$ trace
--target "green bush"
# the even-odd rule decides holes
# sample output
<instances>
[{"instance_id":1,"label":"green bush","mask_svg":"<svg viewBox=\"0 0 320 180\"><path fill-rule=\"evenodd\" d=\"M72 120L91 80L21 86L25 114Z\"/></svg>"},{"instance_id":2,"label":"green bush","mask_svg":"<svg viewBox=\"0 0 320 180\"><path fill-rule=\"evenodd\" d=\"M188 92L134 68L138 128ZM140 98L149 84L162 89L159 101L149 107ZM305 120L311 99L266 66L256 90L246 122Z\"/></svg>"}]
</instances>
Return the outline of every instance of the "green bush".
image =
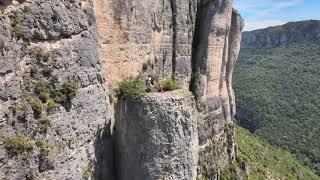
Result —
<instances>
[{"instance_id":1,"label":"green bush","mask_svg":"<svg viewBox=\"0 0 320 180\"><path fill-rule=\"evenodd\" d=\"M40 132L43 133L47 133L50 123L50 121L46 118L42 118L44 119L39 120Z\"/></svg>"},{"instance_id":2,"label":"green bush","mask_svg":"<svg viewBox=\"0 0 320 180\"><path fill-rule=\"evenodd\" d=\"M53 98L54 102L59 103L59 104L64 103L67 99L65 95L63 95L61 91L56 89L52 89L51 91L50 89L50 97Z\"/></svg>"},{"instance_id":3,"label":"green bush","mask_svg":"<svg viewBox=\"0 0 320 180\"><path fill-rule=\"evenodd\" d=\"M171 91L176 90L181 88L176 81L175 81L171 79L167 79L167 80L162 81L157 84L156 87L157 91L159 91L159 92L163 90L164 91Z\"/></svg>"},{"instance_id":4,"label":"green bush","mask_svg":"<svg viewBox=\"0 0 320 180\"><path fill-rule=\"evenodd\" d=\"M40 100L44 103L48 101L46 100L48 100L50 95L49 94L48 92L41 92L38 96Z\"/></svg>"},{"instance_id":5,"label":"green bush","mask_svg":"<svg viewBox=\"0 0 320 180\"><path fill-rule=\"evenodd\" d=\"M46 111L49 113L55 110L58 106L53 100L49 100L47 103Z\"/></svg>"},{"instance_id":6,"label":"green bush","mask_svg":"<svg viewBox=\"0 0 320 180\"><path fill-rule=\"evenodd\" d=\"M4 144L7 151L8 151L15 154L21 154L22 152L31 151L33 150L33 146L32 142L28 139L20 137L15 138L13 137L9 137L5 138Z\"/></svg>"},{"instance_id":7,"label":"green bush","mask_svg":"<svg viewBox=\"0 0 320 180\"><path fill-rule=\"evenodd\" d=\"M43 93L47 93L50 91L48 90L50 87L49 85L46 81L42 80L38 80L36 83L34 90L35 93L39 95L39 94Z\"/></svg>"},{"instance_id":8,"label":"green bush","mask_svg":"<svg viewBox=\"0 0 320 180\"><path fill-rule=\"evenodd\" d=\"M69 80L65 82L64 82L61 89L61 93L67 97L65 98L69 101L71 101L75 96L76 98L76 92L78 88L77 83L73 80Z\"/></svg>"},{"instance_id":9,"label":"green bush","mask_svg":"<svg viewBox=\"0 0 320 180\"><path fill-rule=\"evenodd\" d=\"M33 169L29 169L28 173L26 175L26 180L35 180L36 178L35 171Z\"/></svg>"},{"instance_id":10,"label":"green bush","mask_svg":"<svg viewBox=\"0 0 320 180\"><path fill-rule=\"evenodd\" d=\"M44 66L41 71L42 74L46 77L48 77L52 75L50 74L54 71L53 70L50 66Z\"/></svg>"},{"instance_id":11,"label":"green bush","mask_svg":"<svg viewBox=\"0 0 320 180\"><path fill-rule=\"evenodd\" d=\"M38 118L41 116L42 110L42 106L40 100L36 99L35 99L31 102L31 106L33 110L34 114L35 117Z\"/></svg>"},{"instance_id":12,"label":"green bush","mask_svg":"<svg viewBox=\"0 0 320 180\"><path fill-rule=\"evenodd\" d=\"M58 21L60 18L61 20L61 18L58 12L56 11L54 11L52 17L50 18L54 21Z\"/></svg>"},{"instance_id":13,"label":"green bush","mask_svg":"<svg viewBox=\"0 0 320 180\"><path fill-rule=\"evenodd\" d=\"M49 59L49 54L45 53L44 53L41 49L37 51L36 54L36 59L38 63L47 62Z\"/></svg>"},{"instance_id":14,"label":"green bush","mask_svg":"<svg viewBox=\"0 0 320 180\"><path fill-rule=\"evenodd\" d=\"M33 66L33 67L30 68L30 75L33 79L37 74L38 72L38 69L37 68Z\"/></svg>"},{"instance_id":15,"label":"green bush","mask_svg":"<svg viewBox=\"0 0 320 180\"><path fill-rule=\"evenodd\" d=\"M23 118L27 117L28 113L29 115L29 109L30 111L29 106L26 102L23 102L20 106L17 113L18 115L19 116Z\"/></svg>"},{"instance_id":16,"label":"green bush","mask_svg":"<svg viewBox=\"0 0 320 180\"><path fill-rule=\"evenodd\" d=\"M142 77L138 76L139 77L129 77L129 78L125 80L120 83L119 82L119 87L116 91L117 95L119 98L131 96L136 97L140 97L144 95L146 90L146 88L144 80L143 81Z\"/></svg>"},{"instance_id":17,"label":"green bush","mask_svg":"<svg viewBox=\"0 0 320 180\"><path fill-rule=\"evenodd\" d=\"M15 33L16 38L20 39L23 38L24 34L23 33L23 28L19 22L16 18L12 18L11 21L11 25L13 29L14 35Z\"/></svg>"}]
</instances>

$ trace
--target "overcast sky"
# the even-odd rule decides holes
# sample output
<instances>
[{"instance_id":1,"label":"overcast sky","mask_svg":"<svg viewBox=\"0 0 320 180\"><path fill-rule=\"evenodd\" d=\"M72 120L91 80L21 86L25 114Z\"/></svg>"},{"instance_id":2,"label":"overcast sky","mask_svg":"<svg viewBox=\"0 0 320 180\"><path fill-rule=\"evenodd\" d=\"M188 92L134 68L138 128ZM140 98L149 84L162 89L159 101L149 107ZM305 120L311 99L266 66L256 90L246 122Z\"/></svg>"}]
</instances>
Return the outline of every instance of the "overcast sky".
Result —
<instances>
[{"instance_id":1,"label":"overcast sky","mask_svg":"<svg viewBox=\"0 0 320 180\"><path fill-rule=\"evenodd\" d=\"M283 24L287 22L305 20L313 19L320 20L320 0L233 0L235 9L239 10L242 16L245 20L245 24L244 31L248 31Z\"/></svg>"}]
</instances>

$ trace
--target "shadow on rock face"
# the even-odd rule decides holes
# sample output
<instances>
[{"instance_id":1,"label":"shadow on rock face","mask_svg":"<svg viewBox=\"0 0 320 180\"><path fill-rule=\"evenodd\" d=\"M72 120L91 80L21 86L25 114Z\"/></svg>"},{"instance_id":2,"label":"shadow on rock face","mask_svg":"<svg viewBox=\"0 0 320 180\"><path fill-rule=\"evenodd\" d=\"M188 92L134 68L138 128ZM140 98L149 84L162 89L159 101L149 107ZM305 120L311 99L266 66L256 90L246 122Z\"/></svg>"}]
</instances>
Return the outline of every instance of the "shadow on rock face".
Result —
<instances>
[{"instance_id":1,"label":"shadow on rock face","mask_svg":"<svg viewBox=\"0 0 320 180\"><path fill-rule=\"evenodd\" d=\"M93 173L94 179L98 180L102 180L106 179L111 180L115 180L115 175L114 154L114 139L111 132L110 127L110 123L103 128L98 130L97 135L95 142L95 151L96 161L94 165L94 171Z\"/></svg>"},{"instance_id":2,"label":"shadow on rock face","mask_svg":"<svg viewBox=\"0 0 320 180\"><path fill-rule=\"evenodd\" d=\"M12 1L14 0L0 0L0 10L3 10L4 9L11 4L12 4Z\"/></svg>"}]
</instances>

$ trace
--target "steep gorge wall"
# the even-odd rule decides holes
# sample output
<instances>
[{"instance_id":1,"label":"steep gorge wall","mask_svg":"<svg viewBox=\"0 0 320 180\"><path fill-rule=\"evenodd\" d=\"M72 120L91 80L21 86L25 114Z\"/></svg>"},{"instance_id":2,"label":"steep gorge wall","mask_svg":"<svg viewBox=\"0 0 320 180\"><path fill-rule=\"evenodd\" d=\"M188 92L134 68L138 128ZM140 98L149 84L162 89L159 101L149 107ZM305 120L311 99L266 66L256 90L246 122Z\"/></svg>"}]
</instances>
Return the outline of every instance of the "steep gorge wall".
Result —
<instances>
[{"instance_id":1,"label":"steep gorge wall","mask_svg":"<svg viewBox=\"0 0 320 180\"><path fill-rule=\"evenodd\" d=\"M102 58L108 71L107 76L114 88L118 82L132 75L133 76L143 72L143 63L148 63L149 72L161 78L170 78L173 76L187 88L191 78L191 46L193 38L193 30L197 5L195 0L179 0L175 1L167 0L158 0L154 1L146 0L104 0L95 0L95 11L97 19L99 35L101 40L102 52Z\"/></svg>"},{"instance_id":2,"label":"steep gorge wall","mask_svg":"<svg viewBox=\"0 0 320 180\"><path fill-rule=\"evenodd\" d=\"M26 1L12 1L6 4L1 4L2 11L0 15L0 144L0 179L80 179L87 174L91 173L99 155L97 149L99 138L110 116L108 104L107 90L105 86L105 76L100 59L99 46L93 11L92 1L35 0Z\"/></svg>"},{"instance_id":3,"label":"steep gorge wall","mask_svg":"<svg viewBox=\"0 0 320 180\"><path fill-rule=\"evenodd\" d=\"M152 151L142 150L139 155L150 157L144 161L146 171L140 174L136 171L127 171L123 179L136 178L146 172L148 177L159 178L163 176L173 179L195 179L195 170L199 179L219 177L220 170L234 160L233 123L234 101L231 83L233 66L239 50L240 34L243 24L241 17L232 9L232 0L153 0L97 0L59 1L27 0L25 1L8 1L0 4L1 11L0 40L0 125L1 130L0 159L0 176L9 179L23 179L32 177L36 179L76 179L87 178L114 179L116 171L121 172L121 161L129 161L138 166L138 155L129 156L136 148L147 147ZM136 75L140 73L156 76L161 79L173 78L179 82L185 91L192 90L197 101L189 94L149 94L140 101L122 101L115 111L116 123L115 144L125 148L114 153L118 156L113 156L113 144L109 127L112 109L109 104L107 83L110 87L116 87L118 82L131 75ZM133 135L126 139L126 133L137 134L136 140ZM168 167L173 174L162 174ZM130 144L132 139L142 144ZM142 124L132 124L131 119ZM174 161L168 161L172 157L179 158ZM198 166L194 165L198 156ZM197 104L199 112L196 111L195 104ZM180 162L182 169L177 166ZM124 162L123 169L127 168ZM153 141L148 143L145 139Z\"/></svg>"},{"instance_id":4,"label":"steep gorge wall","mask_svg":"<svg viewBox=\"0 0 320 180\"><path fill-rule=\"evenodd\" d=\"M196 98L200 115L198 121L199 147L199 161L198 174L200 178L207 178L218 176L220 169L234 161L235 151L233 139L233 118L235 110L234 96L232 88L232 77L233 67L238 55L240 47L241 31L243 27L243 21L238 13L232 9L232 0L204 0L200 1L190 0L184 0L138 1L134 0L126 1L97 1L95 9L98 25L98 30L102 45L102 57L108 72L109 85L116 88L118 82L132 75L145 74L155 76L161 79L172 78L176 80L187 90L192 90ZM115 122L122 124L130 119L124 118ZM136 118L140 119L139 114L135 114ZM125 133L122 129L116 130ZM143 69L146 63L147 68Z\"/></svg>"}]
</instances>

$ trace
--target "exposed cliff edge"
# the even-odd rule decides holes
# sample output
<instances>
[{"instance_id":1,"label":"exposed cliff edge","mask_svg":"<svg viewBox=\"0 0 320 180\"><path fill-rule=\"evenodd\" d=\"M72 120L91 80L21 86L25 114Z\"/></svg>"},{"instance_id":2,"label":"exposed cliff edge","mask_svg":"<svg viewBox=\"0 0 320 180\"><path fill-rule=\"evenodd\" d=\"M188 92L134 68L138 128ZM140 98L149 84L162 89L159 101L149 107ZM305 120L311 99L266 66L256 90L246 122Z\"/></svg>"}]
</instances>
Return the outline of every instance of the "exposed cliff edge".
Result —
<instances>
[{"instance_id":1,"label":"exposed cliff edge","mask_svg":"<svg viewBox=\"0 0 320 180\"><path fill-rule=\"evenodd\" d=\"M235 151L233 123L234 109L234 97L231 84L233 68L239 51L243 21L240 16L232 7L232 0L102 0L52 1L36 0L17 1L1 2L0 49L0 125L1 130L0 159L0 176L15 179L82 179L158 179L201 179L220 178L222 169L235 161ZM178 82L184 90L162 93L150 93L138 99L131 98L119 99L114 111L110 106L108 86L112 88L117 87L117 83L132 75L140 74L161 80L172 79ZM115 119L115 133L111 134L109 127L114 113Z\"/></svg>"},{"instance_id":2,"label":"exposed cliff edge","mask_svg":"<svg viewBox=\"0 0 320 180\"><path fill-rule=\"evenodd\" d=\"M197 174L198 152L198 136L197 127L198 113L195 107L195 103L191 93L187 93L181 90L177 91L152 94L147 95L142 98L130 98L119 102L117 107L116 120L116 153L117 159L116 164L119 180L124 180L129 178L138 180L141 179L195 179Z\"/></svg>"}]
</instances>

